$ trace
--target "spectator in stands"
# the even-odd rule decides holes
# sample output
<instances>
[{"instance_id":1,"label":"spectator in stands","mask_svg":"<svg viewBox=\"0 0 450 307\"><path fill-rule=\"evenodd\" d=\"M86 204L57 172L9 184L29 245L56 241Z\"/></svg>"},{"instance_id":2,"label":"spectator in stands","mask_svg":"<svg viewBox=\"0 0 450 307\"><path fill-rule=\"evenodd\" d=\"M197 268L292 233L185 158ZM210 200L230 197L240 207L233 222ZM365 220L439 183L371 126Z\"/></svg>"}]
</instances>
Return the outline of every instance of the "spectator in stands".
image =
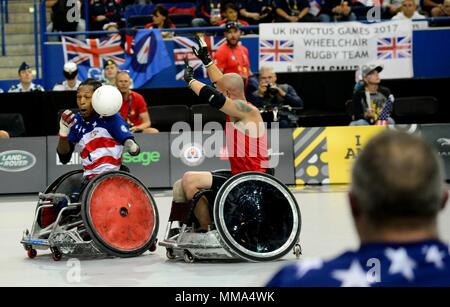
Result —
<instances>
[{"instance_id":1,"label":"spectator in stands","mask_svg":"<svg viewBox=\"0 0 450 307\"><path fill-rule=\"evenodd\" d=\"M225 25L225 34L226 42L219 47L214 57L216 65L224 74L229 73L237 73L246 81L252 73L250 67L250 65L248 49L240 43L241 32L238 23L234 22L230 22Z\"/></svg>"},{"instance_id":2,"label":"spectator in stands","mask_svg":"<svg viewBox=\"0 0 450 307\"><path fill-rule=\"evenodd\" d=\"M77 64L76 64L72 62L66 62L63 69L63 74L65 79L62 83L58 83L53 87L53 91L76 91L81 83L81 81L77 79L78 73L78 69Z\"/></svg>"},{"instance_id":3,"label":"spectator in stands","mask_svg":"<svg viewBox=\"0 0 450 307\"><path fill-rule=\"evenodd\" d=\"M10 137L8 132L4 130L0 130L0 139L3 138L8 138Z\"/></svg>"},{"instance_id":4,"label":"spectator in stands","mask_svg":"<svg viewBox=\"0 0 450 307\"><path fill-rule=\"evenodd\" d=\"M272 67L264 66L259 69L259 85L258 90L253 93L256 101L251 101L257 108L269 108L276 107L280 108L278 114L278 119L280 128L297 127L297 116L290 109L285 107L286 106L299 108L303 108L303 102L293 87L287 84L276 84L277 76ZM266 121L273 121L273 116L271 113L271 118Z\"/></svg>"},{"instance_id":5,"label":"spectator in stands","mask_svg":"<svg viewBox=\"0 0 450 307\"><path fill-rule=\"evenodd\" d=\"M314 22L319 20L309 13L309 0L274 0L274 6L276 14L275 22Z\"/></svg>"},{"instance_id":6,"label":"spectator in stands","mask_svg":"<svg viewBox=\"0 0 450 307\"><path fill-rule=\"evenodd\" d=\"M25 92L32 92L45 91L43 87L39 85L32 82L33 78L33 74L31 68L27 63L23 62L20 66L18 70L19 80L21 82L15 85L12 85L8 92L12 93Z\"/></svg>"},{"instance_id":7,"label":"spectator in stands","mask_svg":"<svg viewBox=\"0 0 450 307\"><path fill-rule=\"evenodd\" d=\"M352 107L354 119L350 124L351 126L360 125L371 125L380 124L379 120L386 120L388 124L395 124L394 120L389 115L391 114L387 110L392 109L393 97L389 89L385 87L381 87L379 73L384 69L380 66L372 65L362 66L362 75L365 86L354 93L352 101ZM390 100L391 105L387 104ZM387 116L385 112L388 112ZM388 117L385 119L382 117Z\"/></svg>"},{"instance_id":8,"label":"spectator in stands","mask_svg":"<svg viewBox=\"0 0 450 307\"><path fill-rule=\"evenodd\" d=\"M360 243L358 250L345 252L336 258L326 261L318 260L308 260L288 265L279 271L267 285L269 287L417 287L450 287L450 247L439 239L438 222L437 216L445 208L449 193L444 185L444 174L442 161L429 145L417 136L387 130L371 140L359 154L353 166L352 179L348 200L352 217Z\"/></svg>"},{"instance_id":9,"label":"spectator in stands","mask_svg":"<svg viewBox=\"0 0 450 307\"><path fill-rule=\"evenodd\" d=\"M222 0L197 0L196 9L196 17L192 21L192 26L197 27L218 26L222 18L221 13Z\"/></svg>"},{"instance_id":10,"label":"spectator in stands","mask_svg":"<svg viewBox=\"0 0 450 307\"><path fill-rule=\"evenodd\" d=\"M151 123L150 118L147 107L147 104L143 96L135 92L130 89L131 79L128 72L122 71L117 74L116 81L116 85L123 97L123 101L120 113L124 120L128 123L130 127L130 131L136 133L140 132L147 133L155 133L160 132L156 129L151 127Z\"/></svg>"},{"instance_id":11,"label":"spectator in stands","mask_svg":"<svg viewBox=\"0 0 450 307\"><path fill-rule=\"evenodd\" d=\"M274 12L272 4L272 0L242 0L238 2L240 9L240 13L242 17L246 19L249 23L253 25L261 23L271 23L274 19Z\"/></svg>"},{"instance_id":12,"label":"spectator in stands","mask_svg":"<svg viewBox=\"0 0 450 307\"><path fill-rule=\"evenodd\" d=\"M390 19L402 10L402 0L384 0L382 4L382 9L383 19Z\"/></svg>"},{"instance_id":13,"label":"spectator in stands","mask_svg":"<svg viewBox=\"0 0 450 307\"><path fill-rule=\"evenodd\" d=\"M393 20L415 19L420 19L425 18L425 16L418 13L417 10L417 6L415 2L415 0L403 0L402 3L401 7L401 11L395 15L392 19Z\"/></svg>"},{"instance_id":14,"label":"spectator in stands","mask_svg":"<svg viewBox=\"0 0 450 307\"><path fill-rule=\"evenodd\" d=\"M114 61L110 60L107 60L104 64L103 69L104 67L104 79L101 81L103 85L111 85L115 86L116 84L116 77L119 70L117 65Z\"/></svg>"},{"instance_id":15,"label":"spectator in stands","mask_svg":"<svg viewBox=\"0 0 450 307\"><path fill-rule=\"evenodd\" d=\"M122 16L123 8L120 0L90 0L89 5L91 21L90 26L90 30L97 31L101 31L104 25L110 22L115 22L120 25Z\"/></svg>"},{"instance_id":16,"label":"spectator in stands","mask_svg":"<svg viewBox=\"0 0 450 307\"><path fill-rule=\"evenodd\" d=\"M222 13L222 14L224 18L218 23L222 26L231 21L236 22L241 26L247 26L250 24L244 20L238 19L238 7L233 3L227 3L227 4L223 6Z\"/></svg>"},{"instance_id":17,"label":"spectator in stands","mask_svg":"<svg viewBox=\"0 0 450 307\"><path fill-rule=\"evenodd\" d=\"M152 16L153 22L149 23L144 27L147 29L173 29L176 27L170 19L168 10L162 5L157 5L154 10L152 14ZM161 34L163 38L169 38L174 36L173 32L161 31Z\"/></svg>"},{"instance_id":18,"label":"spectator in stands","mask_svg":"<svg viewBox=\"0 0 450 307\"><path fill-rule=\"evenodd\" d=\"M111 37L117 34L118 34L119 28L117 23L115 22L111 22L106 24L103 26L103 31L105 31L112 32L107 34L108 37Z\"/></svg>"},{"instance_id":19,"label":"spectator in stands","mask_svg":"<svg viewBox=\"0 0 450 307\"><path fill-rule=\"evenodd\" d=\"M432 17L446 17L450 16L450 1L448 0L432 0L434 1L428 0L424 0L424 6L429 9L427 10L432 13L431 14Z\"/></svg>"},{"instance_id":20,"label":"spectator in stands","mask_svg":"<svg viewBox=\"0 0 450 307\"><path fill-rule=\"evenodd\" d=\"M47 32L85 32L86 30L85 20L81 17L83 16L82 11L82 4L80 0L69 2L68 4L69 0L46 0L46 8L51 9L51 21L47 27ZM48 39L50 41L59 41L59 38L55 36L49 36ZM85 35L77 35L76 38L80 39L85 39ZM76 14L74 14L73 7L74 3L76 7ZM68 16L72 17L72 20L69 20Z\"/></svg>"},{"instance_id":21,"label":"spectator in stands","mask_svg":"<svg viewBox=\"0 0 450 307\"><path fill-rule=\"evenodd\" d=\"M322 0L322 9L320 13L319 18L321 22L342 21L354 21L357 19L356 15L352 12L351 1L347 2L348 1L334 0Z\"/></svg>"}]
</instances>

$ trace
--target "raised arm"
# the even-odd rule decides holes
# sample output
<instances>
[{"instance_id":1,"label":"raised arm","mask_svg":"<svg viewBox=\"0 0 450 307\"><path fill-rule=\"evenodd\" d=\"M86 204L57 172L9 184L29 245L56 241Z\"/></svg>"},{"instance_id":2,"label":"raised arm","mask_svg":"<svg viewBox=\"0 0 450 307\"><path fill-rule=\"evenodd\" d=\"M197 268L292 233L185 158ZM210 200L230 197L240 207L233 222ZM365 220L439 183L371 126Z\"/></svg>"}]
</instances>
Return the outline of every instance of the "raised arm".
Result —
<instances>
[{"instance_id":1,"label":"raised arm","mask_svg":"<svg viewBox=\"0 0 450 307\"><path fill-rule=\"evenodd\" d=\"M185 59L185 73L184 78L193 92L199 96L201 100L209 104L213 107L238 120L244 122L254 121L259 122L260 114L258 109L242 100L233 100L227 97L215 88L205 84L193 78L193 70Z\"/></svg>"},{"instance_id":2,"label":"raised arm","mask_svg":"<svg viewBox=\"0 0 450 307\"><path fill-rule=\"evenodd\" d=\"M222 71L215 65L208 52L208 48L206 43L201 37L197 36L194 38L199 46L198 50L194 47L192 48L194 55L202 61L205 66L207 70L208 75L211 81L214 83L221 79L223 75Z\"/></svg>"}]
</instances>

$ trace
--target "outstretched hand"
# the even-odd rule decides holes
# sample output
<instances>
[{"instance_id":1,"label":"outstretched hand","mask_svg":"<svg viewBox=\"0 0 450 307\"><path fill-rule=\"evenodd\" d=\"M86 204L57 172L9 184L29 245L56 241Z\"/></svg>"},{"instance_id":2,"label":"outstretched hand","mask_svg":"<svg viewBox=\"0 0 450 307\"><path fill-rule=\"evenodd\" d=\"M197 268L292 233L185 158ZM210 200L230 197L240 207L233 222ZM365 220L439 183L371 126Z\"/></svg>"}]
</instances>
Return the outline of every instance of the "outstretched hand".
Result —
<instances>
[{"instance_id":1,"label":"outstretched hand","mask_svg":"<svg viewBox=\"0 0 450 307\"><path fill-rule=\"evenodd\" d=\"M185 58L184 61L184 80L188 83L190 83L193 79L194 81L194 72L193 68L189 65L189 62L187 58Z\"/></svg>"},{"instance_id":2,"label":"outstretched hand","mask_svg":"<svg viewBox=\"0 0 450 307\"><path fill-rule=\"evenodd\" d=\"M201 60L203 64L207 67L212 64L212 60L209 55L208 51L208 47L205 41L200 37L196 35L195 37L195 41L196 41L199 47L198 48L192 47L193 52L195 56Z\"/></svg>"}]
</instances>

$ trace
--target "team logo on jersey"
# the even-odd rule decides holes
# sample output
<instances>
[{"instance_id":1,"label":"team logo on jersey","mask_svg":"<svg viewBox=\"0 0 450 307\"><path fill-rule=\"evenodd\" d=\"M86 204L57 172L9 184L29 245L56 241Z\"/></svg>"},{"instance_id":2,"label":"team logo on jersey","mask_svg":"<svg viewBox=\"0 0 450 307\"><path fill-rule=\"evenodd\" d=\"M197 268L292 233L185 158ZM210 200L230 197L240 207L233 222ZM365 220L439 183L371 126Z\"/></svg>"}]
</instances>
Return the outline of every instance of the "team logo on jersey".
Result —
<instances>
[{"instance_id":1,"label":"team logo on jersey","mask_svg":"<svg viewBox=\"0 0 450 307\"><path fill-rule=\"evenodd\" d=\"M182 151L180 156L183 163L188 166L192 166L191 167L200 165L204 160L205 159L205 155L203 149L204 148L200 145L195 143L191 143L183 147Z\"/></svg>"},{"instance_id":2,"label":"team logo on jersey","mask_svg":"<svg viewBox=\"0 0 450 307\"><path fill-rule=\"evenodd\" d=\"M0 171L13 172L20 172L25 171L33 167L36 163L36 157L31 153L26 151L18 150L11 150L9 151L5 151L0 153Z\"/></svg>"},{"instance_id":3,"label":"team logo on jersey","mask_svg":"<svg viewBox=\"0 0 450 307\"><path fill-rule=\"evenodd\" d=\"M125 125L121 125L121 130L125 133L129 132L128 131L127 127Z\"/></svg>"}]
</instances>

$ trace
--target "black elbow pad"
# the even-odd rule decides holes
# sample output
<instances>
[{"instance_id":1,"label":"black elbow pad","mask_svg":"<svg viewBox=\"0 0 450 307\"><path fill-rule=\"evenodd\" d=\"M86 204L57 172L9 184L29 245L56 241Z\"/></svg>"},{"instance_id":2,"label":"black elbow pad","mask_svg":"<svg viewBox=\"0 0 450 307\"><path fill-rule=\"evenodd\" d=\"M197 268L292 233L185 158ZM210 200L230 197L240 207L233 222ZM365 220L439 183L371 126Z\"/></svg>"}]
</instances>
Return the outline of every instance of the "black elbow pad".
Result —
<instances>
[{"instance_id":1,"label":"black elbow pad","mask_svg":"<svg viewBox=\"0 0 450 307\"><path fill-rule=\"evenodd\" d=\"M204 101L208 103L213 107L217 109L221 109L225 103L226 101L226 97L220 92L214 88L210 86L204 85L206 86L203 86L199 93L199 97Z\"/></svg>"}]
</instances>

